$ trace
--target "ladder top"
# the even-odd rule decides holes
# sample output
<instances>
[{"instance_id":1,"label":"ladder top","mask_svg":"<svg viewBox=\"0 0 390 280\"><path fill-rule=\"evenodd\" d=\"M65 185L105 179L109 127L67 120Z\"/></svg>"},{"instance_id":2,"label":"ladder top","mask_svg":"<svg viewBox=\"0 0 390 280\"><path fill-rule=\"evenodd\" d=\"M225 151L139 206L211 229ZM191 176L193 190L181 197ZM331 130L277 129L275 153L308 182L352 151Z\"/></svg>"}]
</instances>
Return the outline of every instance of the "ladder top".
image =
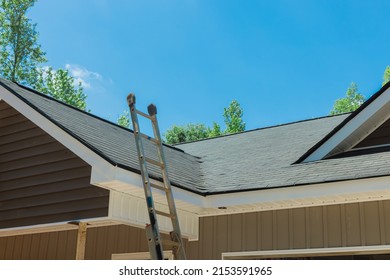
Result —
<instances>
[{"instance_id":1,"label":"ladder top","mask_svg":"<svg viewBox=\"0 0 390 280\"><path fill-rule=\"evenodd\" d=\"M157 109L155 105L154 104L150 104L147 109L148 109L148 112L150 116L153 116L157 114Z\"/></svg>"},{"instance_id":2,"label":"ladder top","mask_svg":"<svg viewBox=\"0 0 390 280\"><path fill-rule=\"evenodd\" d=\"M136 101L136 99L135 94L131 93L127 96L127 101L129 106L131 106L135 105ZM157 114L157 109L155 105L154 104L150 104L147 109L150 116L153 116Z\"/></svg>"},{"instance_id":3,"label":"ladder top","mask_svg":"<svg viewBox=\"0 0 390 280\"><path fill-rule=\"evenodd\" d=\"M131 106L135 104L136 102L135 94L131 93L127 96L127 101L129 106Z\"/></svg>"}]
</instances>

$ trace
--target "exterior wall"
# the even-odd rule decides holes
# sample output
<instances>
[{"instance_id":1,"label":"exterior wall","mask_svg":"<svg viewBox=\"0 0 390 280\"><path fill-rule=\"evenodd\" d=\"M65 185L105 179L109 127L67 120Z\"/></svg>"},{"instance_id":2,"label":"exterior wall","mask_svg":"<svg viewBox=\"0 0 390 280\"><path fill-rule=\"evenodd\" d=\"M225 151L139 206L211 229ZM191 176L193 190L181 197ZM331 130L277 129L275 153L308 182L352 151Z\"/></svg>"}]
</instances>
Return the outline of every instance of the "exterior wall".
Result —
<instances>
[{"instance_id":1,"label":"exterior wall","mask_svg":"<svg viewBox=\"0 0 390 280\"><path fill-rule=\"evenodd\" d=\"M221 259L222 252L257 251L298 249L321 248L356 246L366 246L390 244L390 200L359 203L301 208L219 216L202 218L200 225L200 236L198 242L190 243L188 254L192 259Z\"/></svg>"},{"instance_id":2,"label":"exterior wall","mask_svg":"<svg viewBox=\"0 0 390 280\"><path fill-rule=\"evenodd\" d=\"M108 216L109 191L90 185L91 167L38 127L3 101L0 101L0 228L6 228L64 221L95 217Z\"/></svg>"},{"instance_id":3,"label":"exterior wall","mask_svg":"<svg viewBox=\"0 0 390 280\"><path fill-rule=\"evenodd\" d=\"M290 209L207 217L200 218L200 230L199 241L185 242L188 259L221 259L222 252L258 251L298 249L386 245L390 245L390 200L359 203ZM45 233L31 235L4 237L0 238L0 259L74 259L76 243L76 231ZM148 251L144 230L123 225L87 229L86 259L111 259L112 254Z\"/></svg>"},{"instance_id":4,"label":"exterior wall","mask_svg":"<svg viewBox=\"0 0 390 280\"><path fill-rule=\"evenodd\" d=\"M67 231L43 233L39 233L27 235L21 235L5 237L0 237L0 259L75 259L76 254L77 234L77 230L67 230ZM141 252L148 252L145 230L123 225L95 228L87 228L86 251L85 259L111 259L111 254L116 253Z\"/></svg>"}]
</instances>

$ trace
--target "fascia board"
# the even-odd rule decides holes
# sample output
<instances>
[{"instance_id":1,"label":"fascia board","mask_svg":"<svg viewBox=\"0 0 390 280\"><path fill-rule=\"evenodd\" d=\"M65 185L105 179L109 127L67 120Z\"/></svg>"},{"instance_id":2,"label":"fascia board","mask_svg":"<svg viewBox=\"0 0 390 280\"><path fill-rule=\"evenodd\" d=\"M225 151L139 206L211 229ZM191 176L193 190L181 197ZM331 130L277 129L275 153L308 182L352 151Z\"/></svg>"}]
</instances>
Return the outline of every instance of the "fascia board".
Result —
<instances>
[{"instance_id":1,"label":"fascia board","mask_svg":"<svg viewBox=\"0 0 390 280\"><path fill-rule=\"evenodd\" d=\"M329 205L381 200L390 199L390 176L381 177L335 182L291 187L267 189L237 193L215 195L204 197L204 211L198 214L201 216L222 215L238 212L242 213L247 212L275 210Z\"/></svg>"}]
</instances>

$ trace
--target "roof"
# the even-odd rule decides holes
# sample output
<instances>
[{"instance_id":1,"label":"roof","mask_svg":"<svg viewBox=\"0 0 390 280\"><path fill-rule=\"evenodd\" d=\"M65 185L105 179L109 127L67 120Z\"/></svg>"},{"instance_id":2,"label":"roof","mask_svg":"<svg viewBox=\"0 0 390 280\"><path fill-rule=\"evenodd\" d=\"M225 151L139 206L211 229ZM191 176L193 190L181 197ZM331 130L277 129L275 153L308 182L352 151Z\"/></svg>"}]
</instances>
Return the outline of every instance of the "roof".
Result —
<instances>
[{"instance_id":1,"label":"roof","mask_svg":"<svg viewBox=\"0 0 390 280\"><path fill-rule=\"evenodd\" d=\"M202 158L201 168L209 192L216 193L301 185L357 179L389 175L390 152L386 152L348 157L329 159L306 163L294 164L307 150L318 142L346 119L350 115L339 115L331 117L316 119L263 129L202 141L180 145L179 147L189 153L196 154Z\"/></svg>"},{"instance_id":2,"label":"roof","mask_svg":"<svg viewBox=\"0 0 390 280\"><path fill-rule=\"evenodd\" d=\"M26 103L59 127L78 140L113 165L129 170L133 172L140 173L135 143L132 131L61 102L28 88L7 80L0 79L0 85L4 87L11 92L21 100ZM165 147L165 151L166 155L169 159L168 166L169 175L172 182L176 186L195 191L202 185L200 181L200 177L199 158L185 153L181 149L170 147ZM153 153L154 145L145 140L144 144L147 155L152 158L156 158L156 153ZM160 178L159 170L153 166L148 167L154 178Z\"/></svg>"},{"instance_id":3,"label":"roof","mask_svg":"<svg viewBox=\"0 0 390 280\"><path fill-rule=\"evenodd\" d=\"M373 154L365 154L352 157L334 158L304 163L295 164L310 148L315 146L342 124L352 117L348 114L320 118L260 129L174 146L165 146L166 157L168 161L168 170L173 184L195 193L205 195L282 187L287 187L383 176L389 175L390 152L384 152ZM74 108L30 89L5 80L0 80L0 84L59 127L77 139L87 147L112 164L131 171L139 173L135 142L131 131L88 113ZM144 143L146 153L153 154L153 144ZM158 177L156 170L152 170L153 177Z\"/></svg>"}]
</instances>

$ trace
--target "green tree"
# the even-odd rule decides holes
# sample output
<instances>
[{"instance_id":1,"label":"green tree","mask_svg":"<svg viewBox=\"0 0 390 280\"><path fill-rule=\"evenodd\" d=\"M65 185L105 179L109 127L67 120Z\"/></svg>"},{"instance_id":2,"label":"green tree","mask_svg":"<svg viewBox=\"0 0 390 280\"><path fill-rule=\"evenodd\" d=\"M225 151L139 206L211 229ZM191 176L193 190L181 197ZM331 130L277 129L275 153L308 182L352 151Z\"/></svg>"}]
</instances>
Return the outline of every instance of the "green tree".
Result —
<instances>
[{"instance_id":1,"label":"green tree","mask_svg":"<svg viewBox=\"0 0 390 280\"><path fill-rule=\"evenodd\" d=\"M203 124L191 124L180 126L175 125L164 134L165 141L170 144L174 144L187 142L192 141L234 133L241 132L245 130L245 123L242 118L243 114L243 110L237 101L233 100L227 108L224 108L224 112L223 115L226 127L226 129L222 132L220 125L214 121L212 128L208 127Z\"/></svg>"},{"instance_id":2,"label":"green tree","mask_svg":"<svg viewBox=\"0 0 390 280\"><path fill-rule=\"evenodd\" d=\"M383 79L382 86L386 84L386 83L390 81L390 66L387 66L385 70L383 75Z\"/></svg>"},{"instance_id":3,"label":"green tree","mask_svg":"<svg viewBox=\"0 0 390 280\"><path fill-rule=\"evenodd\" d=\"M332 109L330 112L330 115L334 115L344 113L351 112L355 110L361 106L364 102L365 101L365 97L361 94L358 91L358 87L353 81L346 92L346 97L342 98L336 100Z\"/></svg>"},{"instance_id":4,"label":"green tree","mask_svg":"<svg viewBox=\"0 0 390 280\"><path fill-rule=\"evenodd\" d=\"M82 110L86 110L86 100L87 96L83 91L83 87L80 81L76 87L75 82L73 77L69 74L67 70L62 69L54 70L50 67L37 69L37 80L35 83L35 89L56 99L62 101L66 103Z\"/></svg>"},{"instance_id":5,"label":"green tree","mask_svg":"<svg viewBox=\"0 0 390 280\"><path fill-rule=\"evenodd\" d=\"M227 108L224 108L224 112L223 115L226 128L224 132L226 134L236 133L241 132L245 130L245 123L242 118L243 114L243 111L239 103L235 100L233 100Z\"/></svg>"},{"instance_id":6,"label":"green tree","mask_svg":"<svg viewBox=\"0 0 390 280\"><path fill-rule=\"evenodd\" d=\"M209 136L209 128L208 128L203 124L186 124L188 125L180 126L174 125L172 128L167 130L163 135L163 138L164 136L166 142L170 144L175 144L193 141L202 139L210 137Z\"/></svg>"},{"instance_id":7,"label":"green tree","mask_svg":"<svg viewBox=\"0 0 390 280\"><path fill-rule=\"evenodd\" d=\"M0 75L7 79L18 82L22 84L33 86L36 81L38 64L46 62L45 54L38 43L38 33L36 30L36 24L31 23L31 20L26 17L26 13L34 4L37 0L1 0L0 13Z\"/></svg>"},{"instance_id":8,"label":"green tree","mask_svg":"<svg viewBox=\"0 0 390 280\"><path fill-rule=\"evenodd\" d=\"M129 112L130 111L126 110L118 117L117 122L117 124L126 128L129 128L130 126L130 122L131 124Z\"/></svg>"},{"instance_id":9,"label":"green tree","mask_svg":"<svg viewBox=\"0 0 390 280\"><path fill-rule=\"evenodd\" d=\"M221 128L219 124L215 122L213 122L213 127L208 129L208 134L207 136L208 138L215 137L223 135L223 131L222 133Z\"/></svg>"}]
</instances>

